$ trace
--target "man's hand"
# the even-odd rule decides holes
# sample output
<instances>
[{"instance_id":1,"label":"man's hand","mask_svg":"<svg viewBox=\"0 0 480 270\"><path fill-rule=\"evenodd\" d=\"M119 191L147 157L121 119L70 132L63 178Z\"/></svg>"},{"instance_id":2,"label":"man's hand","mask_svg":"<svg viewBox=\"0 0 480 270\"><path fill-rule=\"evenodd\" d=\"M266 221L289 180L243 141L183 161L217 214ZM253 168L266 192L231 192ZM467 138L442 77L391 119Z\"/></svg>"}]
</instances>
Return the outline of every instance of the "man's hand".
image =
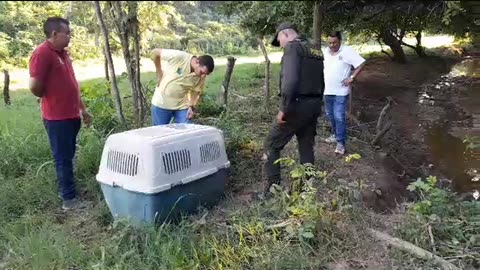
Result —
<instances>
[{"instance_id":1,"label":"man's hand","mask_svg":"<svg viewBox=\"0 0 480 270\"><path fill-rule=\"evenodd\" d=\"M187 119L189 119L189 120L193 118L195 116L195 112L193 108L194 107L189 107L187 111Z\"/></svg>"},{"instance_id":2,"label":"man's hand","mask_svg":"<svg viewBox=\"0 0 480 270\"><path fill-rule=\"evenodd\" d=\"M349 86L353 83L354 79L350 77L342 81L342 84L345 86Z\"/></svg>"},{"instance_id":3,"label":"man's hand","mask_svg":"<svg viewBox=\"0 0 480 270\"><path fill-rule=\"evenodd\" d=\"M281 111L279 111L276 118L277 124L281 125L285 123L287 122L284 119L284 113Z\"/></svg>"},{"instance_id":4,"label":"man's hand","mask_svg":"<svg viewBox=\"0 0 480 270\"><path fill-rule=\"evenodd\" d=\"M92 118L90 114L86 111L83 111L82 114L82 118L84 123L87 128L89 128L90 127L92 122Z\"/></svg>"}]
</instances>

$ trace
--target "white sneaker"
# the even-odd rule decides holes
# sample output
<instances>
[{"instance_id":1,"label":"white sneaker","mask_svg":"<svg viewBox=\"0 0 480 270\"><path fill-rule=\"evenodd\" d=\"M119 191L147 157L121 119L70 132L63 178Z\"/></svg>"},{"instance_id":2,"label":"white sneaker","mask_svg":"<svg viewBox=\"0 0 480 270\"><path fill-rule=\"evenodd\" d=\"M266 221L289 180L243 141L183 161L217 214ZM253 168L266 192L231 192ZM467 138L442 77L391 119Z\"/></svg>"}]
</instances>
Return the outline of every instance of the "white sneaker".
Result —
<instances>
[{"instance_id":1,"label":"white sneaker","mask_svg":"<svg viewBox=\"0 0 480 270\"><path fill-rule=\"evenodd\" d=\"M345 153L345 146L343 144L339 143L338 142L335 150L335 153L342 155L346 154Z\"/></svg>"},{"instance_id":2,"label":"white sneaker","mask_svg":"<svg viewBox=\"0 0 480 270\"><path fill-rule=\"evenodd\" d=\"M324 142L329 143L334 143L336 142L336 138L335 135L331 135L331 136L325 139L324 138Z\"/></svg>"}]
</instances>

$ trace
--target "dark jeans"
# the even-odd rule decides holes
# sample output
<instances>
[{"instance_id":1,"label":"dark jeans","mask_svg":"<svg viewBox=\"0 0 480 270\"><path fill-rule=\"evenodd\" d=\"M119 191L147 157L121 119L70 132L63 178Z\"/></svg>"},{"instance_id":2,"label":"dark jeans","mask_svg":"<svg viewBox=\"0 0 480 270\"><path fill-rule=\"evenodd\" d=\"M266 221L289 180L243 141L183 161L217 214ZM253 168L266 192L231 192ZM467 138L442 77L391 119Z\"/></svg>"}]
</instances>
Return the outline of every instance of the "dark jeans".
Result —
<instances>
[{"instance_id":1,"label":"dark jeans","mask_svg":"<svg viewBox=\"0 0 480 270\"><path fill-rule=\"evenodd\" d=\"M347 125L346 116L346 112L348 104L348 100L349 96L345 96L325 95L325 107L326 115L330 122L331 123L332 131L335 135L337 142L345 146L347 138L346 123Z\"/></svg>"},{"instance_id":2,"label":"dark jeans","mask_svg":"<svg viewBox=\"0 0 480 270\"><path fill-rule=\"evenodd\" d=\"M298 109L293 116L286 119L287 123L279 125L275 121L264 143L264 147L267 157L265 168L266 175L270 184L274 183L278 184L280 181L280 166L273 163L280 158L281 150L287 145L294 135L297 137L298 145L298 150L301 164L309 163L314 164L315 159L314 154L314 148L316 132L317 120L321 113L321 99L310 99L305 101L300 101L297 105Z\"/></svg>"},{"instance_id":3,"label":"dark jeans","mask_svg":"<svg viewBox=\"0 0 480 270\"><path fill-rule=\"evenodd\" d=\"M73 172L73 160L76 149L76 141L78 133L80 129L81 123L81 119L70 119L68 120L44 120L44 125L47 131L48 136L51 149L55 164L57 179L58 192L63 200L69 200L75 198L76 194Z\"/></svg>"}]
</instances>

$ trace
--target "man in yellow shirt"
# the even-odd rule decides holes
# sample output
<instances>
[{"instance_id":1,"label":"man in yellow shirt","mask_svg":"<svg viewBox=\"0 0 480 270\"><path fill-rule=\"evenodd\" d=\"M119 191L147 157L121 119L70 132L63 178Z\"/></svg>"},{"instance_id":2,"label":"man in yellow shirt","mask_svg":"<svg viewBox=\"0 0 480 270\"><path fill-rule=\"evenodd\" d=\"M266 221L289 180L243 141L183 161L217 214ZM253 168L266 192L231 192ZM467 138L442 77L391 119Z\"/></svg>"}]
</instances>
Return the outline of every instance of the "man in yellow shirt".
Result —
<instances>
[{"instance_id":1,"label":"man in yellow shirt","mask_svg":"<svg viewBox=\"0 0 480 270\"><path fill-rule=\"evenodd\" d=\"M168 49L161 49L157 48L152 51L154 61L158 80L154 94L152 98L152 119L153 125L162 125L169 124L173 118L176 123L189 123L194 114L195 107L198 101L205 84L206 76L210 74L214 69L214 61L212 57L208 55L198 56L198 57L183 51Z\"/></svg>"}]
</instances>

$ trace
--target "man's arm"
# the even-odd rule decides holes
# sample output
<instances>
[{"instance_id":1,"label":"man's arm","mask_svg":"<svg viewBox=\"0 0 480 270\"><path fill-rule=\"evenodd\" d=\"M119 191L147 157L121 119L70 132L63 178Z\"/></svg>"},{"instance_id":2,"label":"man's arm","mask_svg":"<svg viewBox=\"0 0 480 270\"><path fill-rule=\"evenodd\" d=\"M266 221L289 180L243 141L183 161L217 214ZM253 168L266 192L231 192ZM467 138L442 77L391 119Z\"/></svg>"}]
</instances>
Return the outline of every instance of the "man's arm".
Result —
<instances>
[{"instance_id":1,"label":"man's arm","mask_svg":"<svg viewBox=\"0 0 480 270\"><path fill-rule=\"evenodd\" d=\"M29 74L30 72L29 88L34 96L42 98L45 94L45 83L47 75L50 70L50 57L46 51L40 49L33 52L29 62Z\"/></svg>"},{"instance_id":2,"label":"man's arm","mask_svg":"<svg viewBox=\"0 0 480 270\"><path fill-rule=\"evenodd\" d=\"M162 49L158 48L153 50L152 51L152 59L155 65L157 77L158 81L157 82L157 86L159 83L163 76L163 74L161 66L161 55Z\"/></svg>"},{"instance_id":3,"label":"man's arm","mask_svg":"<svg viewBox=\"0 0 480 270\"><path fill-rule=\"evenodd\" d=\"M44 87L43 83L39 79L31 77L29 81L29 89L31 90L32 94L39 98L43 97L44 93Z\"/></svg>"},{"instance_id":4,"label":"man's arm","mask_svg":"<svg viewBox=\"0 0 480 270\"><path fill-rule=\"evenodd\" d=\"M300 52L300 48L298 43L289 43L285 48L285 49L282 61L282 76L281 89L282 101L280 110L285 116L293 110L294 100L296 97L296 92L298 89L300 82L301 61Z\"/></svg>"},{"instance_id":5,"label":"man's arm","mask_svg":"<svg viewBox=\"0 0 480 270\"><path fill-rule=\"evenodd\" d=\"M355 79L362 70L365 65L365 62L364 62L361 64L356 68L354 70L351 76L352 79Z\"/></svg>"},{"instance_id":6,"label":"man's arm","mask_svg":"<svg viewBox=\"0 0 480 270\"><path fill-rule=\"evenodd\" d=\"M201 94L201 92L192 91L190 94L190 98L189 107L194 108L196 107L200 98Z\"/></svg>"},{"instance_id":7,"label":"man's arm","mask_svg":"<svg viewBox=\"0 0 480 270\"><path fill-rule=\"evenodd\" d=\"M343 81L344 85L350 85L360 73L365 65L366 61L365 59L352 49L350 48L351 49L347 50L346 55L345 62L353 66L354 70L351 76L345 80Z\"/></svg>"}]
</instances>

